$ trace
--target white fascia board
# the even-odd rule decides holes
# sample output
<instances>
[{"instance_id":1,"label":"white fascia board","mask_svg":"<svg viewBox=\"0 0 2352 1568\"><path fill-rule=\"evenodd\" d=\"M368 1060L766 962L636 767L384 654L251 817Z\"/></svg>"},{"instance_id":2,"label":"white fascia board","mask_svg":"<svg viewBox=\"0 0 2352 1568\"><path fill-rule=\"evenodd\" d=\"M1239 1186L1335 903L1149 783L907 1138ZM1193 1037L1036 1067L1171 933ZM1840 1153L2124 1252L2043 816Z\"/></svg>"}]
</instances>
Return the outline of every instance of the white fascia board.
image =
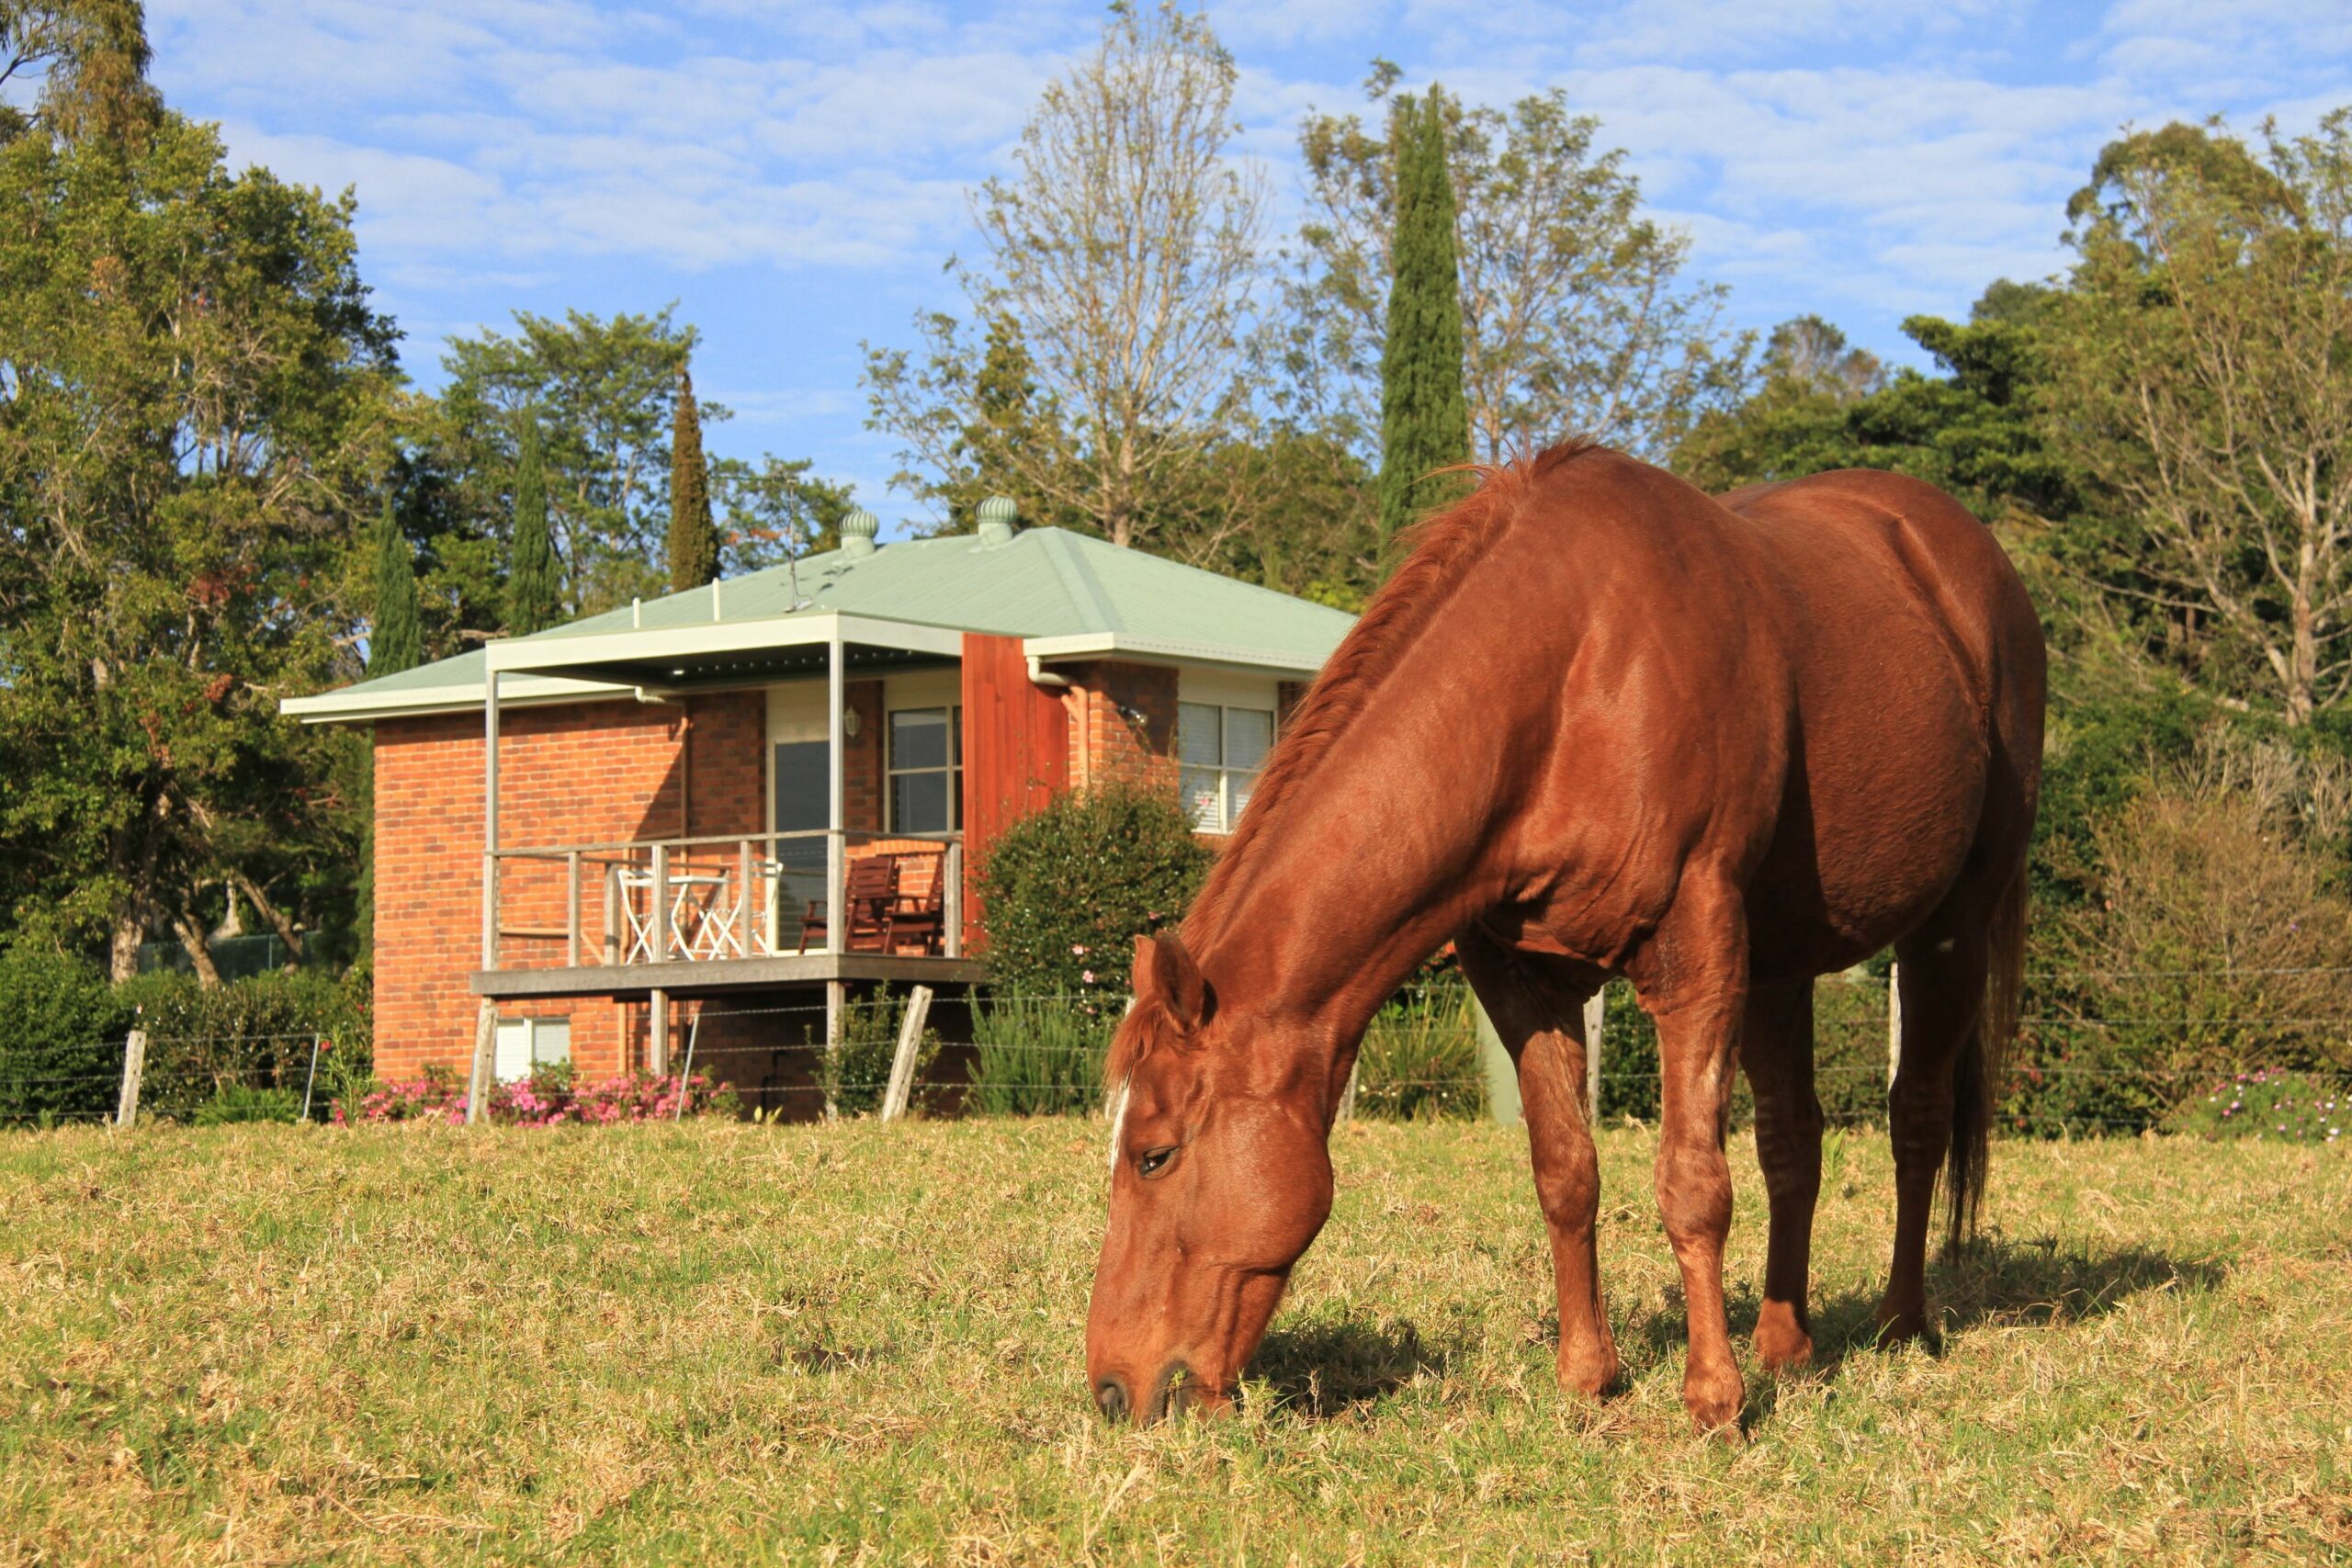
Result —
<instances>
[{"instance_id":1,"label":"white fascia board","mask_svg":"<svg viewBox=\"0 0 2352 1568\"><path fill-rule=\"evenodd\" d=\"M363 723L444 712L479 711L486 699L483 682L476 682L388 693L346 690L280 700L280 711L307 724ZM518 706L626 697L633 694L633 686L541 675L502 683L501 706Z\"/></svg>"},{"instance_id":2,"label":"white fascia board","mask_svg":"<svg viewBox=\"0 0 2352 1568\"><path fill-rule=\"evenodd\" d=\"M1090 658L1116 657L1154 663L1216 665L1311 677L1320 670L1323 660L1309 660L1295 653L1244 648L1231 645L1141 637L1119 633L1086 633L1023 639L1023 654L1046 663Z\"/></svg>"},{"instance_id":3,"label":"white fascia board","mask_svg":"<svg viewBox=\"0 0 2352 1568\"><path fill-rule=\"evenodd\" d=\"M838 637L844 643L952 657L960 656L963 634L956 630L873 616L831 614L629 630L592 636L491 642L485 650L489 670L502 673L537 669L577 669L605 662L635 662L713 653L738 652L829 643Z\"/></svg>"}]
</instances>

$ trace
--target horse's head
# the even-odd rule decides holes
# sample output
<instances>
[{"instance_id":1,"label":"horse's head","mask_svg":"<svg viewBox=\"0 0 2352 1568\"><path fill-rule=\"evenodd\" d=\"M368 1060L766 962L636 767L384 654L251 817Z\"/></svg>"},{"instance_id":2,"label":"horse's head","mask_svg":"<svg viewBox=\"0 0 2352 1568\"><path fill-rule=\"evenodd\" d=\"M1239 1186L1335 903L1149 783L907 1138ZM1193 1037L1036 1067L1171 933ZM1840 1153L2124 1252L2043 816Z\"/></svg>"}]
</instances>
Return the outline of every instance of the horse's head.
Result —
<instances>
[{"instance_id":1,"label":"horse's head","mask_svg":"<svg viewBox=\"0 0 2352 1568\"><path fill-rule=\"evenodd\" d=\"M1095 1401L1108 1417L1149 1422L1169 1410L1214 1410L1230 1403L1238 1375L1264 1333L1290 1271L1328 1216L1332 1192L1324 1085L1300 1077L1299 1057L1219 1004L1181 940L1139 940L1135 972L1136 1005L1119 1030L1106 1066L1112 1129L1109 1220L1093 1289L1087 1337L1087 1371Z\"/></svg>"}]
</instances>

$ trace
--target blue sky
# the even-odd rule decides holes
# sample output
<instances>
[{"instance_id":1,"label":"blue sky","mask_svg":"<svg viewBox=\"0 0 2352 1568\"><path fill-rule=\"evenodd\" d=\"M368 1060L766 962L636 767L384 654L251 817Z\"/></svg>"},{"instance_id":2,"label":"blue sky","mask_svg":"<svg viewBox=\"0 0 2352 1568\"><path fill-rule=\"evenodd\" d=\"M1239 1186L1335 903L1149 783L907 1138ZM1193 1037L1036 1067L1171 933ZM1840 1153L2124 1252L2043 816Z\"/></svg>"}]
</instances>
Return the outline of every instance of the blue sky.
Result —
<instances>
[{"instance_id":1,"label":"blue sky","mask_svg":"<svg viewBox=\"0 0 2352 1568\"><path fill-rule=\"evenodd\" d=\"M528 310L647 310L674 299L705 335L696 385L739 412L709 435L716 452L813 457L891 523L914 508L886 490L894 444L864 427L860 340L906 346L917 308L958 303L942 262L971 243L965 189L1001 168L1035 92L1098 37L1102 9L1083 0L963 6L890 0L854 6L696 0L665 7L537 0L149 0L155 76L175 107L221 123L233 160L358 196L363 272L404 330L411 375L435 385L442 341ZM1653 212L1690 233L1695 275L1729 285L1735 321L1758 327L1814 310L1881 354L1912 359L1896 324L1912 311L1960 313L1995 276L2040 277L2061 265L2062 207L2102 144L2124 126L2222 113L2248 131L2267 114L2297 130L2352 96L2352 4L2345 0L2137 0L2049 6L1995 0L1671 0L1555 6L1520 0L1270 0L1209 9L1241 67L1237 155L1261 160L1285 212L1299 201L1295 129L1307 110L1358 108L1370 58L1396 60L1409 87L1435 79L1468 99L1499 104L1557 84L1628 153Z\"/></svg>"}]
</instances>

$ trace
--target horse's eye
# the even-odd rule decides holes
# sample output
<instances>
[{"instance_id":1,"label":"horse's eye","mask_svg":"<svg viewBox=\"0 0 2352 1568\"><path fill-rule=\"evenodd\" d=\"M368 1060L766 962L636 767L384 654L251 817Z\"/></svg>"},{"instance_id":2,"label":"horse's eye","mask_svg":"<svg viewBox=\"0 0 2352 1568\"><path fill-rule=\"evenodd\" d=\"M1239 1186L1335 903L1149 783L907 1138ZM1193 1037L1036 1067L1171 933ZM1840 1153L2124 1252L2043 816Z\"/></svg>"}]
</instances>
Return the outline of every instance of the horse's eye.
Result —
<instances>
[{"instance_id":1,"label":"horse's eye","mask_svg":"<svg viewBox=\"0 0 2352 1568\"><path fill-rule=\"evenodd\" d=\"M1146 1152L1137 1161L1137 1171L1139 1176L1145 1179L1150 1179L1159 1174L1169 1166L1176 1151L1172 1145Z\"/></svg>"}]
</instances>

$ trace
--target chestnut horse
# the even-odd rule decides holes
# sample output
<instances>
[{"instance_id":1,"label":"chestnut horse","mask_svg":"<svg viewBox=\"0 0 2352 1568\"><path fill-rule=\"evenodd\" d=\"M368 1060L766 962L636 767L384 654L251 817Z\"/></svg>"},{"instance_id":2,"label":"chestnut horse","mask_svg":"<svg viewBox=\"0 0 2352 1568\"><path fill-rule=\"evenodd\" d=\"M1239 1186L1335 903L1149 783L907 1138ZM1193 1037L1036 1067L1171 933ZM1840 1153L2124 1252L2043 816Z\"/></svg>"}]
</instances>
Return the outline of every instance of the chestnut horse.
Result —
<instances>
[{"instance_id":1,"label":"chestnut horse","mask_svg":"<svg viewBox=\"0 0 2352 1568\"><path fill-rule=\"evenodd\" d=\"M1181 935L1138 942L1135 1005L1111 1048L1112 1186L1086 1339L1090 1388L1112 1418L1224 1405L1333 1197L1328 1136L1363 1031L1377 1008L1448 939L1516 1064L1538 1196L1555 1253L1562 1387L1599 1394L1620 1370L1596 1272L1597 1156L1584 1108L1581 1004L1611 975L1628 978L1657 1023L1663 1085L1655 1188L1687 1300L1686 1405L1702 1431L1732 1427L1745 1400L1726 1324L1721 1265L1733 1204L1724 1141L1736 1063L1751 1082L1770 1224L1757 1353L1773 1370L1810 1357L1806 1289L1823 1121L1813 1087L1812 983L1893 944L1902 965L1903 1058L1889 1097L1898 1206L1891 1272L1877 1320L1889 1338L1925 1334L1924 1256L1940 1170L1955 1241L1981 1197L1995 1065L2013 1030L2024 932L2025 859L2039 785L2046 655L2034 607L1989 531L1938 489L1888 473L1847 470L1710 498L1659 469L1585 442L1490 471L1470 498L1431 519L1294 715Z\"/></svg>"}]
</instances>

